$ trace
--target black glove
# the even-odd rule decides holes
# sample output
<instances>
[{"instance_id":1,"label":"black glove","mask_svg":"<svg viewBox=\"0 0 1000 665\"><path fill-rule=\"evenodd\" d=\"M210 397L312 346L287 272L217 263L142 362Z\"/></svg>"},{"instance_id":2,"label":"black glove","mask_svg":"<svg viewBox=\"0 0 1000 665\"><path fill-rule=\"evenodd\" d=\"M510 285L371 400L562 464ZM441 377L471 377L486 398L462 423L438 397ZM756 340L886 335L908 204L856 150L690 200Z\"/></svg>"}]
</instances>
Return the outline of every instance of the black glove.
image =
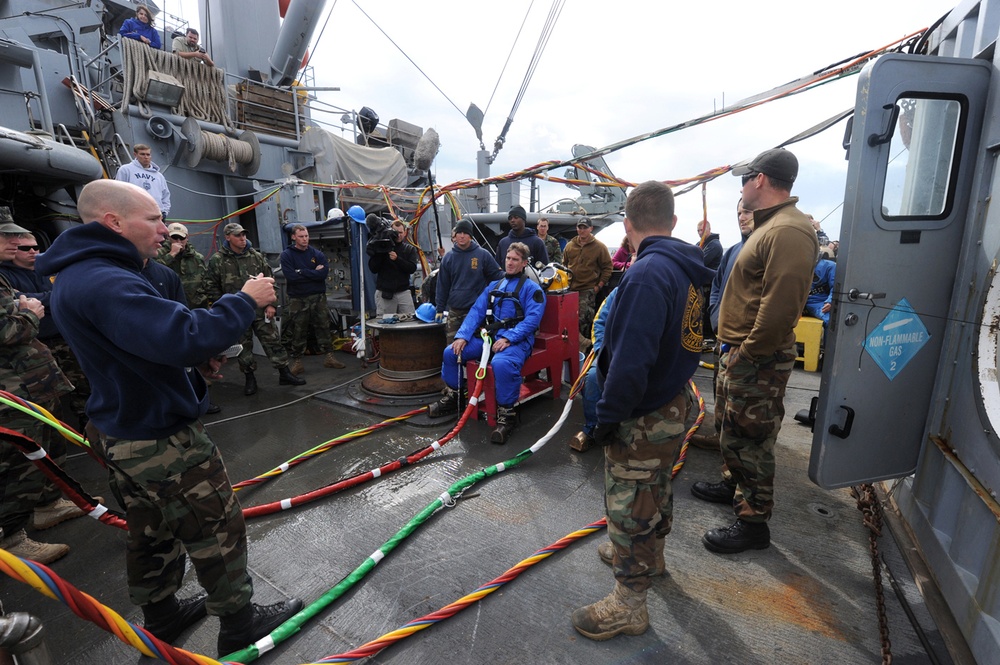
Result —
<instances>
[{"instance_id":1,"label":"black glove","mask_svg":"<svg viewBox=\"0 0 1000 665\"><path fill-rule=\"evenodd\" d=\"M596 443L601 446L606 446L612 443L619 426L619 423L600 423L594 428L593 435Z\"/></svg>"}]
</instances>

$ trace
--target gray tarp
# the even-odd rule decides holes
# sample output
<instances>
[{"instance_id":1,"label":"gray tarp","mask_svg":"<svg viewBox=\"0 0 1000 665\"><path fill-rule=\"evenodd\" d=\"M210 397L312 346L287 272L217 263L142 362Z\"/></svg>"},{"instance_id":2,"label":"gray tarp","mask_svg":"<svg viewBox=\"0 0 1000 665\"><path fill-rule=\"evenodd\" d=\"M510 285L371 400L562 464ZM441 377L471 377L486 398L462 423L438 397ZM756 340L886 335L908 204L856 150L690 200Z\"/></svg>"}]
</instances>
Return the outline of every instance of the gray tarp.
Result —
<instances>
[{"instance_id":1,"label":"gray tarp","mask_svg":"<svg viewBox=\"0 0 1000 665\"><path fill-rule=\"evenodd\" d=\"M393 148L371 148L355 144L320 128L310 127L304 133L298 149L314 154L315 166L298 175L303 179L321 183L352 182L383 185L391 187L405 187L407 183L407 166L401 154ZM342 189L341 196L346 203L359 203L369 212L380 207L383 197L380 192L360 188Z\"/></svg>"}]
</instances>

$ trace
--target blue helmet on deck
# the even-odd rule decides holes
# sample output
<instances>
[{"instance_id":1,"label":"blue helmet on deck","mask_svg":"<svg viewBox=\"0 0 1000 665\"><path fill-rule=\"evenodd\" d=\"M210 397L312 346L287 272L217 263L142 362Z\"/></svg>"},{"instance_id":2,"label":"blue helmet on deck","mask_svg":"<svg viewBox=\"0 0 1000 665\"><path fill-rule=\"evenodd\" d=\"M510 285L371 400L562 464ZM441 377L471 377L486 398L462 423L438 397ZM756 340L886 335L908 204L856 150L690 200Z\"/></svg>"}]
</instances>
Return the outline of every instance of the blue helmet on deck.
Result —
<instances>
[{"instance_id":1,"label":"blue helmet on deck","mask_svg":"<svg viewBox=\"0 0 1000 665\"><path fill-rule=\"evenodd\" d=\"M356 222L360 223L364 223L366 219L366 215L365 211L362 207L358 205L354 205L349 208L347 212L348 216Z\"/></svg>"},{"instance_id":2,"label":"blue helmet on deck","mask_svg":"<svg viewBox=\"0 0 1000 665\"><path fill-rule=\"evenodd\" d=\"M435 321L436 313L436 308L434 304L427 302L429 303L424 303L417 307L415 314L416 318L421 321L430 323Z\"/></svg>"}]
</instances>

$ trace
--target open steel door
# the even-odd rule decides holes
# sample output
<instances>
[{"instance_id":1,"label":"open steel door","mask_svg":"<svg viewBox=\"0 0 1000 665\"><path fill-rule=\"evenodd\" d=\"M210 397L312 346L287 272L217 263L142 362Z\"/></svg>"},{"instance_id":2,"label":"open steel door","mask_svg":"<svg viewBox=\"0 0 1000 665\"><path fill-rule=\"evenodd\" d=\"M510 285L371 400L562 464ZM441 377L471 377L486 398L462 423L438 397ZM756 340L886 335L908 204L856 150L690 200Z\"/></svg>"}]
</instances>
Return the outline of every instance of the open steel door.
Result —
<instances>
[{"instance_id":1,"label":"open steel door","mask_svg":"<svg viewBox=\"0 0 1000 665\"><path fill-rule=\"evenodd\" d=\"M833 308L826 338L823 374L815 415L814 436L809 475L820 487L833 488L907 475L914 471L926 434L926 425L968 212L973 167L977 156L991 70L984 61L894 54L881 57L861 73L849 148L849 165Z\"/></svg>"}]
</instances>

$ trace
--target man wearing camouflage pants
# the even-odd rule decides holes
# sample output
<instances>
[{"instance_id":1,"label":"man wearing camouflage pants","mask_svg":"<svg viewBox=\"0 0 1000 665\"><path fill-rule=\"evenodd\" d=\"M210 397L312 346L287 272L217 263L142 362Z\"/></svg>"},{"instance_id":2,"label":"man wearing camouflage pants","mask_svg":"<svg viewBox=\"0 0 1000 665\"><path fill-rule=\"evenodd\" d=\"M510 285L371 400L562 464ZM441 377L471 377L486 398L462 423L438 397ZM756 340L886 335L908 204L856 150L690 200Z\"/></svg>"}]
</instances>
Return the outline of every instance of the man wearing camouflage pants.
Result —
<instances>
[{"instance_id":1,"label":"man wearing camouflage pants","mask_svg":"<svg viewBox=\"0 0 1000 665\"><path fill-rule=\"evenodd\" d=\"M23 528L29 524L37 529L48 528L68 519L83 516L84 512L61 496L60 491L14 445L0 442L0 547L17 556L48 564L66 555L70 551L68 545L41 543L28 538ZM40 320L46 314L40 300L22 295L18 298L5 279L0 278L0 385L13 394L36 403L50 411L55 411L55 402L59 397L72 391L73 387L63 375L46 346L36 339ZM2 408L0 412L0 425L28 436L45 449L50 451L54 430L33 417L13 408ZM3 207L0 212L0 260L12 260L22 234L28 234L27 230L14 224L8 209Z\"/></svg>"},{"instance_id":2,"label":"man wearing camouflage pants","mask_svg":"<svg viewBox=\"0 0 1000 665\"><path fill-rule=\"evenodd\" d=\"M819 247L816 235L807 217L796 208L797 198L789 196L799 165L794 155L785 149L772 149L733 169L733 175L742 176L743 207L753 211L753 230L734 263L720 303L718 340L721 344L720 371L716 391L716 419L722 422L720 445L728 475L718 482L698 481L691 487L692 494L702 500L732 505L737 518L731 526L708 530L703 537L705 548L717 553L736 553L751 549L765 549L771 544L768 522L773 508L774 447L784 413L783 396L796 357L794 328L807 300Z\"/></svg>"},{"instance_id":3,"label":"man wearing camouflage pants","mask_svg":"<svg viewBox=\"0 0 1000 665\"><path fill-rule=\"evenodd\" d=\"M324 367L342 369L346 366L336 358L331 346L330 311L327 303L326 284L329 268L326 256L316 248L311 247L308 229L299 223L291 226L292 242L282 253L280 260L282 272L285 277L288 301L283 320L281 341L291 358L291 372L297 376L305 371L301 358L306 348L310 331L315 338L319 352L325 354Z\"/></svg>"},{"instance_id":4,"label":"man wearing camouflage pants","mask_svg":"<svg viewBox=\"0 0 1000 665\"><path fill-rule=\"evenodd\" d=\"M238 223L232 222L224 227L225 244L209 261L199 301L213 303L225 294L237 293L247 280L255 276L272 277L272 271L264 256L250 245L244 228ZM306 383L304 379L297 377L290 372L288 354L281 344L274 320L276 309L272 304L257 310L256 316L240 341L243 347L238 357L239 368L245 375L244 394L248 396L255 394L258 388L255 373L257 365L253 355L253 335L256 334L273 367L279 371L279 385L302 385Z\"/></svg>"},{"instance_id":5,"label":"man wearing camouflage pants","mask_svg":"<svg viewBox=\"0 0 1000 665\"><path fill-rule=\"evenodd\" d=\"M153 257L167 232L154 199L136 186L111 180L96 180L83 187L77 203L81 218L92 221L63 232L37 263L46 274L58 273L51 302L61 331L92 379L93 394L88 402L90 425L100 433L93 449L107 464L124 499L128 525L126 564L130 599L142 608L146 630L170 643L207 612L220 617L218 652L224 656L263 637L303 607L298 599L267 606L252 604L253 585L247 569L247 543L245 521L219 452L200 420L209 403L203 373L217 373L221 362L215 359L245 331L259 309L275 301L273 278L251 277L236 294L221 295L210 310L188 308L182 303L164 297L141 273L144 261ZM188 556L207 595L178 600Z\"/></svg>"},{"instance_id":6,"label":"man wearing camouflage pants","mask_svg":"<svg viewBox=\"0 0 1000 665\"><path fill-rule=\"evenodd\" d=\"M624 225L632 245L638 248L637 258L621 280L605 329L604 343L598 357L598 377L601 389L594 440L605 447L605 503L610 541L598 546L599 558L613 566L616 585L609 597L576 610L571 617L574 628L589 639L604 640L618 634L639 635L649 627L646 596L653 577L665 573L664 540L672 526L671 470L683 440L686 419L694 397L685 386L697 367L702 345L701 287L711 281L713 273L704 266L701 249L670 236L676 222L672 190L660 182L650 181L638 185L627 198Z\"/></svg>"}]
</instances>

